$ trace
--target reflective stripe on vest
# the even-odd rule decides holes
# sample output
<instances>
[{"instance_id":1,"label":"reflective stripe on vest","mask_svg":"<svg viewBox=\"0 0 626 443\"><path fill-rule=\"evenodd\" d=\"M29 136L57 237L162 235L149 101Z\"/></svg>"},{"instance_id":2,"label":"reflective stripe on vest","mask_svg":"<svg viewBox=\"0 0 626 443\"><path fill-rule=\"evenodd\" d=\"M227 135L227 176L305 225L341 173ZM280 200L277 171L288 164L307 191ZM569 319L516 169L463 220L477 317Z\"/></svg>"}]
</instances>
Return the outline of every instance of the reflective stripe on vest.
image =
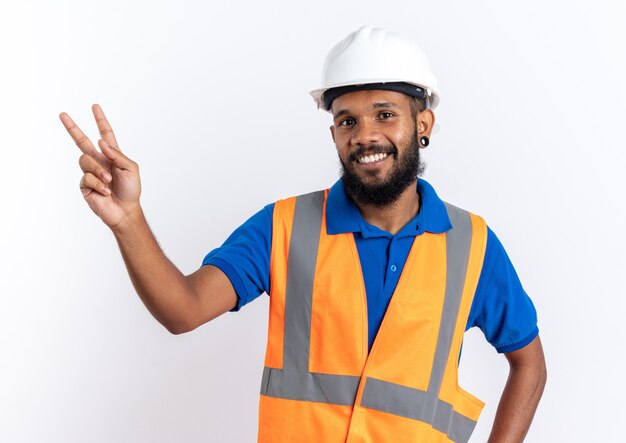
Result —
<instances>
[{"instance_id":1,"label":"reflective stripe on vest","mask_svg":"<svg viewBox=\"0 0 626 443\"><path fill-rule=\"evenodd\" d=\"M324 206L324 190L296 198L292 232L290 237L285 302L283 353L283 369L264 367L260 394L270 397L350 406L354 405L361 377L309 372L309 362L313 289ZM446 208L453 227L446 235L446 264L445 297L433 363L427 391L417 389L366 376L360 406L427 423L455 442L467 442L477 422L453 410L452 405L440 399L439 394L451 348L467 271L472 235L472 227L469 213L447 203Z\"/></svg>"}]
</instances>

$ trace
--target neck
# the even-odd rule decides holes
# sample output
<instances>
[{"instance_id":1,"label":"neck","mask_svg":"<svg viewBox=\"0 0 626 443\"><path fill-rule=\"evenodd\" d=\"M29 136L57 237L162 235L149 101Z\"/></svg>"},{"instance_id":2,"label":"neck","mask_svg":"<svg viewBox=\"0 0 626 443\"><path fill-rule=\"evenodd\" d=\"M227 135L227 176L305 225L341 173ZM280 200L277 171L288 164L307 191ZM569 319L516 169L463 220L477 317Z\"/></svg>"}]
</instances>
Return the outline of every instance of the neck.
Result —
<instances>
[{"instance_id":1,"label":"neck","mask_svg":"<svg viewBox=\"0 0 626 443\"><path fill-rule=\"evenodd\" d=\"M405 189L398 200L391 205L383 207L356 204L362 216L368 223L394 235L398 232L418 213L420 206L420 200L419 195L416 191L416 180Z\"/></svg>"}]
</instances>

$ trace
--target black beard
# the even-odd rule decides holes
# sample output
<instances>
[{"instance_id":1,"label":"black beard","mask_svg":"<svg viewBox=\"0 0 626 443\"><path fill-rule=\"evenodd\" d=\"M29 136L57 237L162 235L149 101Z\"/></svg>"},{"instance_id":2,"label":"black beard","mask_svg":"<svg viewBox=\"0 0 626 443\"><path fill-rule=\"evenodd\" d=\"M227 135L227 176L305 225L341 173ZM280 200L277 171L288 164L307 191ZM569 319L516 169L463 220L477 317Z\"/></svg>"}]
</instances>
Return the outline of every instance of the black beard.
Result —
<instances>
[{"instance_id":1,"label":"black beard","mask_svg":"<svg viewBox=\"0 0 626 443\"><path fill-rule=\"evenodd\" d=\"M386 146L374 145L360 148L349 157L349 166L348 168L340 158L341 168L341 176L346 193L352 202L358 206L362 205L382 208L392 206L406 189L410 185L424 172L425 166L421 160L416 132L413 132L412 140L405 150L403 156L398 159L398 149L393 145ZM365 185L353 171L352 166L353 161L365 152L369 154L386 153L393 156L396 163L392 170L388 179L383 184Z\"/></svg>"}]
</instances>

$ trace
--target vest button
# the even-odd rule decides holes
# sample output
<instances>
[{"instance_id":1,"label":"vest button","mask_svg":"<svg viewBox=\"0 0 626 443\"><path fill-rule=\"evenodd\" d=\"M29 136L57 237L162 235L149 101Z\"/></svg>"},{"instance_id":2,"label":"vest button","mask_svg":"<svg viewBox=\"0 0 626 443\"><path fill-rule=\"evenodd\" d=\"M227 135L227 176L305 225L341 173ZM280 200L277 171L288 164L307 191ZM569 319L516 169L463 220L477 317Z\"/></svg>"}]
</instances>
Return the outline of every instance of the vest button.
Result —
<instances>
[{"instance_id":1,"label":"vest button","mask_svg":"<svg viewBox=\"0 0 626 443\"><path fill-rule=\"evenodd\" d=\"M397 270L397 266L395 265L391 265L391 268L390 268L392 272L396 272Z\"/></svg>"}]
</instances>

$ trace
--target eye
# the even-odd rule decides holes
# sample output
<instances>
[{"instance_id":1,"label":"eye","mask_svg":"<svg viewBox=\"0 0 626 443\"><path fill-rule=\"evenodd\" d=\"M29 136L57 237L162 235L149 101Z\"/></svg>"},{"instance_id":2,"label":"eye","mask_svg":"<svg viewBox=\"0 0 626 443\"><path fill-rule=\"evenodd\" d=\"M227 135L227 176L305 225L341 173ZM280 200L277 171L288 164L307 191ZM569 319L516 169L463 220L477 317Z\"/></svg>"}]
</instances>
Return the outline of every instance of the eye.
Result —
<instances>
[{"instance_id":1,"label":"eye","mask_svg":"<svg viewBox=\"0 0 626 443\"><path fill-rule=\"evenodd\" d=\"M386 119L390 118L394 116L394 114L388 111L384 111L380 113L379 116L382 119Z\"/></svg>"},{"instance_id":2,"label":"eye","mask_svg":"<svg viewBox=\"0 0 626 443\"><path fill-rule=\"evenodd\" d=\"M350 126L354 124L355 123L353 118L347 118L341 121L340 120L339 126Z\"/></svg>"}]
</instances>

